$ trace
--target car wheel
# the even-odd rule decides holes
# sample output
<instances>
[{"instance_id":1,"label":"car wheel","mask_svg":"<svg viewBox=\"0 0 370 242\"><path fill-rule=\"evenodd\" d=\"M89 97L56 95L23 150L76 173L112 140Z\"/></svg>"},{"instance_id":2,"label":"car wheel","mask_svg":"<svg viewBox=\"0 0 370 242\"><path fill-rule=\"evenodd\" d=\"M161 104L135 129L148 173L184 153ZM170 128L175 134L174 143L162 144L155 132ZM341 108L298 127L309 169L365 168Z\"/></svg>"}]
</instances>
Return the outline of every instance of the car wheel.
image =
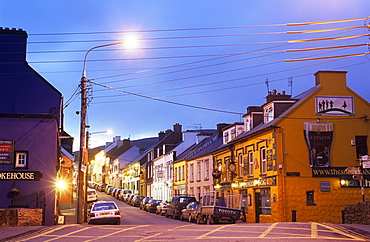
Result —
<instances>
[{"instance_id":1,"label":"car wheel","mask_svg":"<svg viewBox=\"0 0 370 242\"><path fill-rule=\"evenodd\" d=\"M201 217L199 214L196 218L196 220L197 224L201 224Z\"/></svg>"},{"instance_id":2,"label":"car wheel","mask_svg":"<svg viewBox=\"0 0 370 242\"><path fill-rule=\"evenodd\" d=\"M165 217L168 218L170 216L166 213L165 212Z\"/></svg>"},{"instance_id":3,"label":"car wheel","mask_svg":"<svg viewBox=\"0 0 370 242\"><path fill-rule=\"evenodd\" d=\"M184 218L182 213L180 216L180 220L183 221L184 221Z\"/></svg>"},{"instance_id":4,"label":"car wheel","mask_svg":"<svg viewBox=\"0 0 370 242\"><path fill-rule=\"evenodd\" d=\"M173 213L172 217L175 221L177 219L176 214L177 213Z\"/></svg>"},{"instance_id":5,"label":"car wheel","mask_svg":"<svg viewBox=\"0 0 370 242\"><path fill-rule=\"evenodd\" d=\"M189 215L188 220L188 222L192 222L192 218L190 213Z\"/></svg>"}]
</instances>

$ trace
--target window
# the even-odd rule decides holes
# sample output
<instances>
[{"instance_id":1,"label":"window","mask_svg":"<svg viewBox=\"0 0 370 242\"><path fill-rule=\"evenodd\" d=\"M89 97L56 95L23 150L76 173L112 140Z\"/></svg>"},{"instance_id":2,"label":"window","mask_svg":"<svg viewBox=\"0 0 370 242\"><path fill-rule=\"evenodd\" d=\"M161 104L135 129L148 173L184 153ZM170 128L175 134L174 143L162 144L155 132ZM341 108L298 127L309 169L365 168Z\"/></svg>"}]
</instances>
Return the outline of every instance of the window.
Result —
<instances>
[{"instance_id":1,"label":"window","mask_svg":"<svg viewBox=\"0 0 370 242\"><path fill-rule=\"evenodd\" d=\"M209 159L206 159L204 163L204 179L209 179Z\"/></svg>"},{"instance_id":2,"label":"window","mask_svg":"<svg viewBox=\"0 0 370 242\"><path fill-rule=\"evenodd\" d=\"M15 168L27 168L28 166L28 151L16 151Z\"/></svg>"},{"instance_id":3,"label":"window","mask_svg":"<svg viewBox=\"0 0 370 242\"><path fill-rule=\"evenodd\" d=\"M190 164L190 182L193 182L194 180L194 165L192 164Z\"/></svg>"},{"instance_id":4,"label":"window","mask_svg":"<svg viewBox=\"0 0 370 242\"><path fill-rule=\"evenodd\" d=\"M367 136L357 136L355 137L356 151L357 159L359 159L362 157L360 156L368 155L367 142Z\"/></svg>"},{"instance_id":5,"label":"window","mask_svg":"<svg viewBox=\"0 0 370 242\"><path fill-rule=\"evenodd\" d=\"M243 173L244 169L244 166L242 153L241 152L238 156L239 172L238 170L239 177L243 177L242 176L244 172Z\"/></svg>"},{"instance_id":6,"label":"window","mask_svg":"<svg viewBox=\"0 0 370 242\"><path fill-rule=\"evenodd\" d=\"M261 174L266 174L267 166L266 154L266 150L265 147L262 147L260 150L260 170Z\"/></svg>"},{"instance_id":7,"label":"window","mask_svg":"<svg viewBox=\"0 0 370 242\"><path fill-rule=\"evenodd\" d=\"M223 136L224 136L224 143L226 144L229 140L229 133L227 132L225 132Z\"/></svg>"},{"instance_id":8,"label":"window","mask_svg":"<svg viewBox=\"0 0 370 242\"><path fill-rule=\"evenodd\" d=\"M200 181L201 179L201 163L199 160L197 163L197 181Z\"/></svg>"},{"instance_id":9,"label":"window","mask_svg":"<svg viewBox=\"0 0 370 242\"><path fill-rule=\"evenodd\" d=\"M261 214L265 214L270 215L271 213L271 203L270 190L269 188L267 189L261 189L261 194L260 192L261 198Z\"/></svg>"},{"instance_id":10,"label":"window","mask_svg":"<svg viewBox=\"0 0 370 242\"><path fill-rule=\"evenodd\" d=\"M177 181L177 168L178 167L174 168L174 181Z\"/></svg>"},{"instance_id":11,"label":"window","mask_svg":"<svg viewBox=\"0 0 370 242\"><path fill-rule=\"evenodd\" d=\"M182 180L185 180L185 165L183 165L182 168Z\"/></svg>"},{"instance_id":12,"label":"window","mask_svg":"<svg viewBox=\"0 0 370 242\"><path fill-rule=\"evenodd\" d=\"M248 168L249 172L249 176L253 176L253 152L251 151L248 152L249 170Z\"/></svg>"},{"instance_id":13,"label":"window","mask_svg":"<svg viewBox=\"0 0 370 242\"><path fill-rule=\"evenodd\" d=\"M306 194L306 205L316 205L314 202L314 191L307 191Z\"/></svg>"}]
</instances>

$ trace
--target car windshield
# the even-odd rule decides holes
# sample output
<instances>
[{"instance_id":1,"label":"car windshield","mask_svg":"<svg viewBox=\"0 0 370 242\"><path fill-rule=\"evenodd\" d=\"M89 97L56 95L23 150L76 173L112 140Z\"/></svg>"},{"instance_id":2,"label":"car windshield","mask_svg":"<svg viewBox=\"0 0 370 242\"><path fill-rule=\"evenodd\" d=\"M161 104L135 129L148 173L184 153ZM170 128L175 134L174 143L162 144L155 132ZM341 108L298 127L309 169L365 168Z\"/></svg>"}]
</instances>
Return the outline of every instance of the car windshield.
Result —
<instances>
[{"instance_id":1,"label":"car windshield","mask_svg":"<svg viewBox=\"0 0 370 242\"><path fill-rule=\"evenodd\" d=\"M93 211L108 210L113 209L117 209L116 205L113 203L98 203L100 204L95 204L92 210Z\"/></svg>"},{"instance_id":2,"label":"car windshield","mask_svg":"<svg viewBox=\"0 0 370 242\"><path fill-rule=\"evenodd\" d=\"M152 203L160 203L162 201L160 200L152 200Z\"/></svg>"},{"instance_id":3,"label":"car windshield","mask_svg":"<svg viewBox=\"0 0 370 242\"><path fill-rule=\"evenodd\" d=\"M95 191L91 190L89 191L87 191L87 195L95 195L97 193Z\"/></svg>"},{"instance_id":4,"label":"car windshield","mask_svg":"<svg viewBox=\"0 0 370 242\"><path fill-rule=\"evenodd\" d=\"M186 203L192 200L193 202L194 200L194 198L192 197L180 197L179 202L182 203Z\"/></svg>"}]
</instances>

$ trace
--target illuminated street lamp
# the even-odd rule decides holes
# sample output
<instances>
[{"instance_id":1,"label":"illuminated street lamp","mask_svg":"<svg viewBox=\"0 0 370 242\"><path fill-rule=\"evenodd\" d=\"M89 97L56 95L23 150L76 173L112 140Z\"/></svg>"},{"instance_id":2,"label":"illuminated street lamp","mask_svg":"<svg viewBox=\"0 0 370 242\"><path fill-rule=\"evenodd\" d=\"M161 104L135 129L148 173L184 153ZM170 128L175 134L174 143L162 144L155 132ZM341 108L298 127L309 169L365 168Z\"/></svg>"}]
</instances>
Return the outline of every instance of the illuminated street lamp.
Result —
<instances>
[{"instance_id":1,"label":"illuminated street lamp","mask_svg":"<svg viewBox=\"0 0 370 242\"><path fill-rule=\"evenodd\" d=\"M93 47L86 52L84 59L83 66L83 70L82 74L80 87L81 91L81 111L80 116L81 114L80 131L80 152L78 164L77 183L77 195L76 218L76 224L82 224L83 216L83 187L83 183L84 171L82 171L82 164L86 165L86 157L87 153L86 148L86 136L85 138L86 130L86 125L87 103L87 86L86 69L86 65L88 54L93 50L100 48L107 47L115 45L123 44L123 42L117 42L109 44L101 45Z\"/></svg>"}]
</instances>

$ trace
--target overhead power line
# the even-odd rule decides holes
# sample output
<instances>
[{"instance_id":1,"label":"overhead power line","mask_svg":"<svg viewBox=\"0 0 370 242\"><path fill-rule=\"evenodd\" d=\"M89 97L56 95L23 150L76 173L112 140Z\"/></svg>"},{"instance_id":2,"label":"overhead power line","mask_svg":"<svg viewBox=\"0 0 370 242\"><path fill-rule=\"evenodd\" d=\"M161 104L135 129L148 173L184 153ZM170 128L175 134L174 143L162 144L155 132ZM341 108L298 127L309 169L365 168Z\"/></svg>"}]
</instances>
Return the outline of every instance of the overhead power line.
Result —
<instances>
[{"instance_id":1,"label":"overhead power line","mask_svg":"<svg viewBox=\"0 0 370 242\"><path fill-rule=\"evenodd\" d=\"M155 98L139 94L122 90L107 86L107 85L100 84L93 82L89 80L88 82L95 85L103 87L109 89L125 93L131 95L143 98L152 100L176 105L181 106L198 109L216 112L227 113L229 114L242 115L242 113L227 111L209 108L200 107L198 106L185 104L171 101Z\"/></svg>"}]
</instances>

